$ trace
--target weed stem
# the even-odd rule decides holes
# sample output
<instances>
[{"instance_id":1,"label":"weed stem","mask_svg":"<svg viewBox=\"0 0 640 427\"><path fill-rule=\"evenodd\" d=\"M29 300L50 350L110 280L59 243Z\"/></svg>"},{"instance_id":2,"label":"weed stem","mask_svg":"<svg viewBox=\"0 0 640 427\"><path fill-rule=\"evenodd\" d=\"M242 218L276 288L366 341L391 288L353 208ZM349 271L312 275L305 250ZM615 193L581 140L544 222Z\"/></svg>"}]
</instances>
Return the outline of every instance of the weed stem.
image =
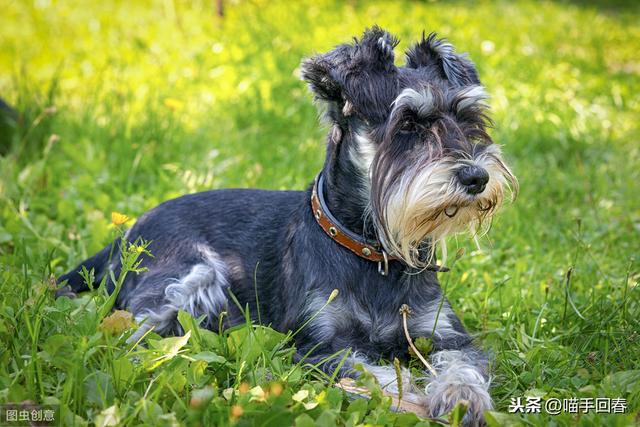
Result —
<instances>
[{"instance_id":1,"label":"weed stem","mask_svg":"<svg viewBox=\"0 0 640 427\"><path fill-rule=\"evenodd\" d=\"M437 377L437 372L433 367L420 352L415 346L411 337L408 330L407 320L407 316L411 313L411 309L407 304L403 304L399 311L402 316L403 320L403 328L405 336L408 342L410 347L420 360L427 368L431 373L433 377Z\"/></svg>"}]
</instances>

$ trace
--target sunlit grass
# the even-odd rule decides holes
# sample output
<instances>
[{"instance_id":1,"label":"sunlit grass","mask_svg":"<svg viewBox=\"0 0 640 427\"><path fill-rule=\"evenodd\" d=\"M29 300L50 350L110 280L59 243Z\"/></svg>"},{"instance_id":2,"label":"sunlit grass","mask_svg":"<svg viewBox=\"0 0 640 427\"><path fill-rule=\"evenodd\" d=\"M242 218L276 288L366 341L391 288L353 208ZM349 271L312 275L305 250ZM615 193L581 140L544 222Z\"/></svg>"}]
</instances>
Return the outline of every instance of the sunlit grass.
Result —
<instances>
[{"instance_id":1,"label":"sunlit grass","mask_svg":"<svg viewBox=\"0 0 640 427\"><path fill-rule=\"evenodd\" d=\"M107 297L99 293L73 301L52 299L49 275L58 275L114 238L111 211L135 218L163 200L189 192L222 187L305 188L323 162L324 132L297 68L302 57L326 50L377 23L402 37L399 53L424 30L440 32L473 58L490 95L496 126L491 135L502 145L520 182L521 196L495 220L481 253L465 238L450 242L450 250L465 246L466 254L451 273L440 275L456 311L494 358L493 394L498 411L506 412L511 397L530 395L549 397L626 397L629 402L629 415L528 415L522 419L540 426L550 422L631 425L640 406L640 292L638 287L640 242L640 61L640 8L573 2L331 2L225 1L224 19L214 16L212 2L144 1L132 2L0 1L0 95L21 113L11 138L5 130L0 143L0 233L0 391L0 401L60 402L67 422L96 422L115 411L121 422L149 424L242 421L296 424L385 423L395 418L379 402L350 404L316 372L291 364L285 337L265 329L242 328L219 335L194 328L188 342L162 341L131 353L124 340L129 333L111 334L100 328L99 312ZM302 389L310 393L299 401L291 397ZM416 423L408 415L401 422Z\"/></svg>"}]
</instances>

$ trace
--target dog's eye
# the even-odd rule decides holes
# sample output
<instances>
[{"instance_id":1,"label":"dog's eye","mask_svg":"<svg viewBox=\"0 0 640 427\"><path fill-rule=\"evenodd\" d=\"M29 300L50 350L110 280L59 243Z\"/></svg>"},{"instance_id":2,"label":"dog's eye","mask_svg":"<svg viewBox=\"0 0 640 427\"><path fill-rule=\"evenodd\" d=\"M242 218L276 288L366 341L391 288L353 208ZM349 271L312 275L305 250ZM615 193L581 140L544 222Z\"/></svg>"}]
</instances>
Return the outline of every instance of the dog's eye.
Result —
<instances>
[{"instance_id":1,"label":"dog's eye","mask_svg":"<svg viewBox=\"0 0 640 427\"><path fill-rule=\"evenodd\" d=\"M417 130L417 125L414 121L410 120L406 120L402 122L402 123L399 130L402 132L416 132Z\"/></svg>"}]
</instances>

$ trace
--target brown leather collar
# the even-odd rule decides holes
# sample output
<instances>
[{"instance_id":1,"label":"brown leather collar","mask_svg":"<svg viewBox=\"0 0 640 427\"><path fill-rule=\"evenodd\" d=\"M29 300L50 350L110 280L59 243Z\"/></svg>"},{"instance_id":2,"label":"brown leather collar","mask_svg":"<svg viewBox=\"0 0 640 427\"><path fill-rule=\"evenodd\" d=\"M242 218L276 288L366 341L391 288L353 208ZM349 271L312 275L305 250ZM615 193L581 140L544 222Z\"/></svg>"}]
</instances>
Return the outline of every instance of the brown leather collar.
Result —
<instances>
[{"instance_id":1,"label":"brown leather collar","mask_svg":"<svg viewBox=\"0 0 640 427\"><path fill-rule=\"evenodd\" d=\"M378 262L378 269L379 273L386 276L388 273L388 262L397 258L388 255L377 241L371 241L360 237L346 228L332 215L327 206L324 199L324 178L321 172L315 180L312 192L311 203L313 214L317 222L329 237L336 242L362 258L374 262Z\"/></svg>"},{"instance_id":2,"label":"brown leather collar","mask_svg":"<svg viewBox=\"0 0 640 427\"><path fill-rule=\"evenodd\" d=\"M314 184L311 197L311 205L313 214L317 222L320 226L330 238L342 246L348 249L360 257L370 261L378 263L378 272L384 276L388 275L388 265L389 261L398 260L398 258L388 255L384 250L379 242L365 239L352 232L345 227L333 216L328 208L324 199L324 178L321 172L316 178ZM430 271L443 272L450 271L447 267L431 264L425 268Z\"/></svg>"}]
</instances>

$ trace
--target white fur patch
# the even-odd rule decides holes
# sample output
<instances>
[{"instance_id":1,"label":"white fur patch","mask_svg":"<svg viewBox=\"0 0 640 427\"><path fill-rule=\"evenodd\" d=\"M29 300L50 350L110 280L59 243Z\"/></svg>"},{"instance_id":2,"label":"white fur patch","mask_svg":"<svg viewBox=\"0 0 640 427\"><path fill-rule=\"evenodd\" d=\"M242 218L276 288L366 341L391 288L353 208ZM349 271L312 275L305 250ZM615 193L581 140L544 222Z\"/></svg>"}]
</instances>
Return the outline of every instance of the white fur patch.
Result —
<instances>
[{"instance_id":1,"label":"white fur patch","mask_svg":"<svg viewBox=\"0 0 640 427\"><path fill-rule=\"evenodd\" d=\"M458 95L459 98L460 96L460 100L457 104L457 112L459 113L467 109L472 108L487 108L488 106L487 102L488 97L483 86L475 85L466 88L461 91Z\"/></svg>"},{"instance_id":2,"label":"white fur patch","mask_svg":"<svg viewBox=\"0 0 640 427\"><path fill-rule=\"evenodd\" d=\"M348 155L351 162L356 168L360 176L359 188L362 199L368 204L370 199L371 189L371 166L377 151L376 145L366 136L359 133L355 133L355 144L350 147Z\"/></svg>"},{"instance_id":3,"label":"white fur patch","mask_svg":"<svg viewBox=\"0 0 640 427\"><path fill-rule=\"evenodd\" d=\"M404 89L396 99L392 103L392 114L399 108L406 106L417 113L420 116L424 117L429 115L435 108L435 98L430 88L426 87L419 91L409 88Z\"/></svg>"},{"instance_id":4,"label":"white fur patch","mask_svg":"<svg viewBox=\"0 0 640 427\"><path fill-rule=\"evenodd\" d=\"M444 58L447 57L451 57L454 53L454 49L452 45L452 44L442 40L440 40L436 43L432 43L431 47L437 52L439 56Z\"/></svg>"},{"instance_id":5,"label":"white fur patch","mask_svg":"<svg viewBox=\"0 0 640 427\"><path fill-rule=\"evenodd\" d=\"M351 161L357 168L363 176L367 178L370 187L371 169L371 165L377 152L375 144L366 136L356 132L355 137L356 145L352 147L349 153L349 157Z\"/></svg>"},{"instance_id":6,"label":"white fur patch","mask_svg":"<svg viewBox=\"0 0 640 427\"><path fill-rule=\"evenodd\" d=\"M193 266L188 274L167 286L165 290L165 297L166 303L157 311L151 311L135 316L139 321L144 319L144 325L139 330L146 326L147 330L153 327L155 331L161 333L172 327L176 321L176 316L179 310L187 311L192 317L196 318L204 314L209 318L215 317L226 308L227 300L224 290L229 287L227 267L213 250L204 245L198 245L197 249L202 256L203 262Z\"/></svg>"},{"instance_id":7,"label":"white fur patch","mask_svg":"<svg viewBox=\"0 0 640 427\"><path fill-rule=\"evenodd\" d=\"M169 305L176 309L181 309L188 312L195 317L203 314L216 315L225 308L227 302L224 290L229 286L226 266L211 249L203 245L199 245L198 249L203 256L204 263L194 265L191 270L186 276L165 288L165 295Z\"/></svg>"}]
</instances>

